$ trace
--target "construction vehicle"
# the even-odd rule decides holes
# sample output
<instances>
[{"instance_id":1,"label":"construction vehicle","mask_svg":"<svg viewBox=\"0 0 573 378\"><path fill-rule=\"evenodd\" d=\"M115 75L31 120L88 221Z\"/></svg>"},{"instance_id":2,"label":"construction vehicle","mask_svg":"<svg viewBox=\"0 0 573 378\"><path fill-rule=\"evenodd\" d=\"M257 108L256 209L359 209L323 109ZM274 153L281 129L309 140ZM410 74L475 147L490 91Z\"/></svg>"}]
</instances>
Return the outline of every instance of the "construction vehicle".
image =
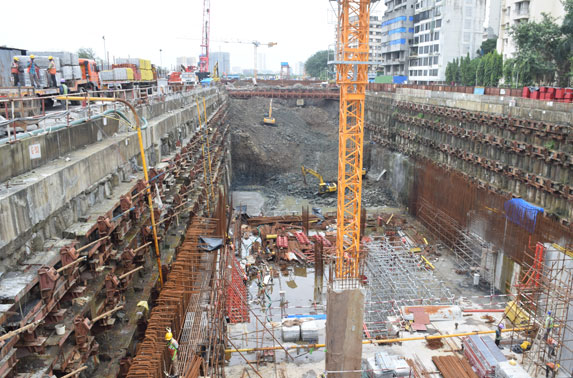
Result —
<instances>
[{"instance_id":1,"label":"construction vehicle","mask_svg":"<svg viewBox=\"0 0 573 378\"><path fill-rule=\"evenodd\" d=\"M274 119L272 116L272 100L271 98L270 102L268 115L263 118L263 124L268 125L274 126L276 123L275 117ZM303 175L304 173L304 165L303 167Z\"/></svg>"},{"instance_id":2,"label":"construction vehicle","mask_svg":"<svg viewBox=\"0 0 573 378\"><path fill-rule=\"evenodd\" d=\"M311 169L304 166L301 166L303 176L303 180L306 185L306 174L308 173L316 177L319 181L319 187L318 194L333 193L337 191L337 184L334 182L325 182L321 174L316 171Z\"/></svg>"}]
</instances>

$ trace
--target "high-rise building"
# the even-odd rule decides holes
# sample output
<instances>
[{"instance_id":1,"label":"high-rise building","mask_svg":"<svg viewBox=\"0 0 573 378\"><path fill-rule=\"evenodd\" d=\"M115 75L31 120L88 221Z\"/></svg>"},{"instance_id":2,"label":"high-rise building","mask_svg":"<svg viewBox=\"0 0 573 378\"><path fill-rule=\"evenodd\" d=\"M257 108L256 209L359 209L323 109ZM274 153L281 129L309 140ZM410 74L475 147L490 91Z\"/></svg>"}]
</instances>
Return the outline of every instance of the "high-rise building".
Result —
<instances>
[{"instance_id":1,"label":"high-rise building","mask_svg":"<svg viewBox=\"0 0 573 378\"><path fill-rule=\"evenodd\" d=\"M382 59L382 40L381 21L378 16L370 16L369 44L369 76L375 76L377 71L377 70L381 69ZM357 20L356 16L351 16L351 21L355 22Z\"/></svg>"},{"instance_id":2,"label":"high-rise building","mask_svg":"<svg viewBox=\"0 0 573 378\"><path fill-rule=\"evenodd\" d=\"M394 82L401 83L407 80L409 63L410 46L412 42L414 33L414 7L417 0L385 0L386 10L381 22L381 46L383 75L394 76Z\"/></svg>"},{"instance_id":3,"label":"high-rise building","mask_svg":"<svg viewBox=\"0 0 573 378\"><path fill-rule=\"evenodd\" d=\"M546 13L551 16L557 19L557 23L561 23L565 12L561 0L502 0L501 11L501 25L497 43L497 49L503 56L506 59L513 57L516 51L516 46L510 35L512 27L522 22L532 21L539 22L542 20L542 13Z\"/></svg>"},{"instance_id":4,"label":"high-rise building","mask_svg":"<svg viewBox=\"0 0 573 378\"><path fill-rule=\"evenodd\" d=\"M299 61L299 62L296 63L295 68L295 75L300 76L304 75L304 63Z\"/></svg>"},{"instance_id":5,"label":"high-rise building","mask_svg":"<svg viewBox=\"0 0 573 378\"><path fill-rule=\"evenodd\" d=\"M214 65L218 62L219 75L229 74L231 72L230 53L226 52L210 52L209 61L209 72L213 72Z\"/></svg>"},{"instance_id":6,"label":"high-rise building","mask_svg":"<svg viewBox=\"0 0 573 378\"><path fill-rule=\"evenodd\" d=\"M441 82L445 80L445 72L447 64L455 59L469 54L471 58L476 56L483 40L487 0L417 0L415 4L414 25L414 36L410 51L409 81L413 82L422 83Z\"/></svg>"},{"instance_id":7,"label":"high-rise building","mask_svg":"<svg viewBox=\"0 0 573 378\"><path fill-rule=\"evenodd\" d=\"M180 67L181 65L188 66L196 66L197 64L197 58L195 57L177 57L176 60L177 66Z\"/></svg>"},{"instance_id":8,"label":"high-rise building","mask_svg":"<svg viewBox=\"0 0 573 378\"><path fill-rule=\"evenodd\" d=\"M490 39L497 39L499 35L501 19L501 10L502 0L486 0L486 5L484 25L483 41Z\"/></svg>"},{"instance_id":9,"label":"high-rise building","mask_svg":"<svg viewBox=\"0 0 573 378\"><path fill-rule=\"evenodd\" d=\"M382 55L382 40L381 19L377 16L370 16L370 24L369 47L369 59L371 63L369 70L372 75L375 76L377 71L382 69L383 56Z\"/></svg>"}]
</instances>

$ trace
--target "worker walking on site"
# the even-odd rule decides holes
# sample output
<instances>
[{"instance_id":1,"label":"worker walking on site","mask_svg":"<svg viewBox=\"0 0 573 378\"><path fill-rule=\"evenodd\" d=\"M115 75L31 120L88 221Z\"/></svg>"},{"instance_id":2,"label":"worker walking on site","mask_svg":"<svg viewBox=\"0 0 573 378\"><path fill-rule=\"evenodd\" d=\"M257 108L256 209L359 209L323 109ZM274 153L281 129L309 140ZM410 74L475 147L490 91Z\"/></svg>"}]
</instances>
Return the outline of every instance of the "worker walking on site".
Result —
<instances>
[{"instance_id":1,"label":"worker walking on site","mask_svg":"<svg viewBox=\"0 0 573 378\"><path fill-rule=\"evenodd\" d=\"M52 86L55 87L59 86L58 85L56 79L56 74L57 70L56 69L56 65L52 56L49 56L49 61L48 72L50 76Z\"/></svg>"},{"instance_id":2,"label":"worker walking on site","mask_svg":"<svg viewBox=\"0 0 573 378\"><path fill-rule=\"evenodd\" d=\"M556 374L560 367L560 365L552 362L548 362L547 364L546 362L546 378L553 378L557 375Z\"/></svg>"},{"instance_id":3,"label":"worker walking on site","mask_svg":"<svg viewBox=\"0 0 573 378\"><path fill-rule=\"evenodd\" d=\"M19 59L18 57L14 57L12 62L11 65L11 73L13 77L13 85L16 86L20 86L20 74Z\"/></svg>"},{"instance_id":4,"label":"worker walking on site","mask_svg":"<svg viewBox=\"0 0 573 378\"><path fill-rule=\"evenodd\" d=\"M174 373L175 376L178 376L179 373L178 368L178 356L177 356L179 345L175 339L174 340L172 332L170 328L167 328L167 331L165 335L165 339L167 342L167 347L170 354Z\"/></svg>"},{"instance_id":5,"label":"worker walking on site","mask_svg":"<svg viewBox=\"0 0 573 378\"><path fill-rule=\"evenodd\" d=\"M553 319L551 311L548 311L547 314L544 325L545 328L544 341L548 341L547 340L554 326L554 319Z\"/></svg>"},{"instance_id":6,"label":"worker walking on site","mask_svg":"<svg viewBox=\"0 0 573 378\"><path fill-rule=\"evenodd\" d=\"M35 62L35 55L30 55L30 61L28 64L27 68L29 75L31 84L34 88L38 88L39 87L39 83L38 74L39 68Z\"/></svg>"},{"instance_id":7,"label":"worker walking on site","mask_svg":"<svg viewBox=\"0 0 573 378\"><path fill-rule=\"evenodd\" d=\"M504 327L504 326L501 322L497 327L495 333L495 344L501 349L500 345L502 338L502 330Z\"/></svg>"}]
</instances>

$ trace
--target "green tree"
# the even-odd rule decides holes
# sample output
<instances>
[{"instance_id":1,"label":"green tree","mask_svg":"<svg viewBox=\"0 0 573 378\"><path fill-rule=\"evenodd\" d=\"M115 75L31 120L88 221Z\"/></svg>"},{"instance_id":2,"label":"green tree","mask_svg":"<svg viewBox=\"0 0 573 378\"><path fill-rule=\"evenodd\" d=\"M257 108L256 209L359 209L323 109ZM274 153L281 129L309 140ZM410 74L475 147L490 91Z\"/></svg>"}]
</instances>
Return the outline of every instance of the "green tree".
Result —
<instances>
[{"instance_id":1,"label":"green tree","mask_svg":"<svg viewBox=\"0 0 573 378\"><path fill-rule=\"evenodd\" d=\"M492 86L492 76L494 67L493 66L493 55L494 54L490 53L483 58L484 60L484 78L483 85L486 86Z\"/></svg>"},{"instance_id":2,"label":"green tree","mask_svg":"<svg viewBox=\"0 0 573 378\"><path fill-rule=\"evenodd\" d=\"M460 68L461 74L461 82L463 85L470 86L475 84L476 69L477 67L473 63L468 52L465 58L461 58Z\"/></svg>"},{"instance_id":3,"label":"green tree","mask_svg":"<svg viewBox=\"0 0 573 378\"><path fill-rule=\"evenodd\" d=\"M97 58L95 51L91 48L87 48L81 47L83 48L78 49L77 53L79 58L86 59L91 59L96 60Z\"/></svg>"},{"instance_id":4,"label":"green tree","mask_svg":"<svg viewBox=\"0 0 573 378\"><path fill-rule=\"evenodd\" d=\"M478 60L478 64L476 74L476 85L481 86L485 85L484 84L485 67L484 66L485 58L479 58Z\"/></svg>"},{"instance_id":5,"label":"green tree","mask_svg":"<svg viewBox=\"0 0 573 378\"><path fill-rule=\"evenodd\" d=\"M514 72L515 60L513 59L508 59L503 62L503 76L506 84L512 87L516 86L515 85L514 80Z\"/></svg>"},{"instance_id":6,"label":"green tree","mask_svg":"<svg viewBox=\"0 0 573 378\"><path fill-rule=\"evenodd\" d=\"M453 62L448 62L446 66L445 75L445 79L448 84L450 84L455 81L454 80L453 67Z\"/></svg>"},{"instance_id":7,"label":"green tree","mask_svg":"<svg viewBox=\"0 0 573 378\"><path fill-rule=\"evenodd\" d=\"M514 25L509 33L513 38L517 47L516 60L515 66L518 70L520 78L516 84L518 85L533 81L539 83L553 83L558 66L565 64L568 65L568 59L564 63L558 53L563 42L562 31L553 18L543 12L541 22L524 22Z\"/></svg>"},{"instance_id":8,"label":"green tree","mask_svg":"<svg viewBox=\"0 0 573 378\"><path fill-rule=\"evenodd\" d=\"M497 42L497 37L489 39L488 39L481 44L480 48L477 52L480 56L484 56L493 51L495 51Z\"/></svg>"},{"instance_id":9,"label":"green tree","mask_svg":"<svg viewBox=\"0 0 573 378\"><path fill-rule=\"evenodd\" d=\"M454 82L457 84L461 83L461 58L457 58L459 59L455 59L454 70Z\"/></svg>"},{"instance_id":10,"label":"green tree","mask_svg":"<svg viewBox=\"0 0 573 378\"><path fill-rule=\"evenodd\" d=\"M324 75L324 74L328 69L327 61L328 63L329 50L323 50L316 53L309 58L305 63L305 71L309 76L313 77L318 78ZM330 52L331 56L333 53L331 50Z\"/></svg>"},{"instance_id":11,"label":"green tree","mask_svg":"<svg viewBox=\"0 0 573 378\"><path fill-rule=\"evenodd\" d=\"M499 81L503 76L503 59L502 55L497 53L497 51L494 51L490 54L492 54L492 65L491 82L491 86L498 86L499 82Z\"/></svg>"}]
</instances>

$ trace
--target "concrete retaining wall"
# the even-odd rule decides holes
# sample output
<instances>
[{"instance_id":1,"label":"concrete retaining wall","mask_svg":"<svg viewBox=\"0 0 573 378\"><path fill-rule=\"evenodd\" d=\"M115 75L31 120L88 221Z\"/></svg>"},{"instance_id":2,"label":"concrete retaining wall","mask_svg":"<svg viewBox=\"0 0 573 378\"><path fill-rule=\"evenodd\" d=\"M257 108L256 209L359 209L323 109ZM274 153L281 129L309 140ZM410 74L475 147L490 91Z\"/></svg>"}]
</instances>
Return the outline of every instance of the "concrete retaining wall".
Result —
<instances>
[{"instance_id":1,"label":"concrete retaining wall","mask_svg":"<svg viewBox=\"0 0 573 378\"><path fill-rule=\"evenodd\" d=\"M12 185L0 187L0 267L0 271L6 269L32 250L41 250L44 240L54 237L61 237L61 232L82 216L101 199L113 196L113 187L122 181L129 181L141 175L140 151L136 132L126 130L115 134L111 133L105 138L82 149L76 149L81 145L72 143L67 146L76 150L66 154L67 159L58 159L12 179ZM168 102L147 106L139 110L140 114L148 119L150 125L142 132L148 166L153 166L166 154L174 150L176 141L190 135L197 126L197 111L194 100L199 97L202 110L202 97L206 96L208 113L212 112L226 97L214 89L203 89L176 98ZM97 130L101 119L76 126L71 129ZM46 146L52 146L52 135L44 135L31 138ZM62 129L61 138L76 132ZM15 145L11 149L26 149ZM24 167L28 164L24 162L19 166ZM87 136L83 141L90 140ZM107 124L113 129L113 125Z\"/></svg>"}]
</instances>

